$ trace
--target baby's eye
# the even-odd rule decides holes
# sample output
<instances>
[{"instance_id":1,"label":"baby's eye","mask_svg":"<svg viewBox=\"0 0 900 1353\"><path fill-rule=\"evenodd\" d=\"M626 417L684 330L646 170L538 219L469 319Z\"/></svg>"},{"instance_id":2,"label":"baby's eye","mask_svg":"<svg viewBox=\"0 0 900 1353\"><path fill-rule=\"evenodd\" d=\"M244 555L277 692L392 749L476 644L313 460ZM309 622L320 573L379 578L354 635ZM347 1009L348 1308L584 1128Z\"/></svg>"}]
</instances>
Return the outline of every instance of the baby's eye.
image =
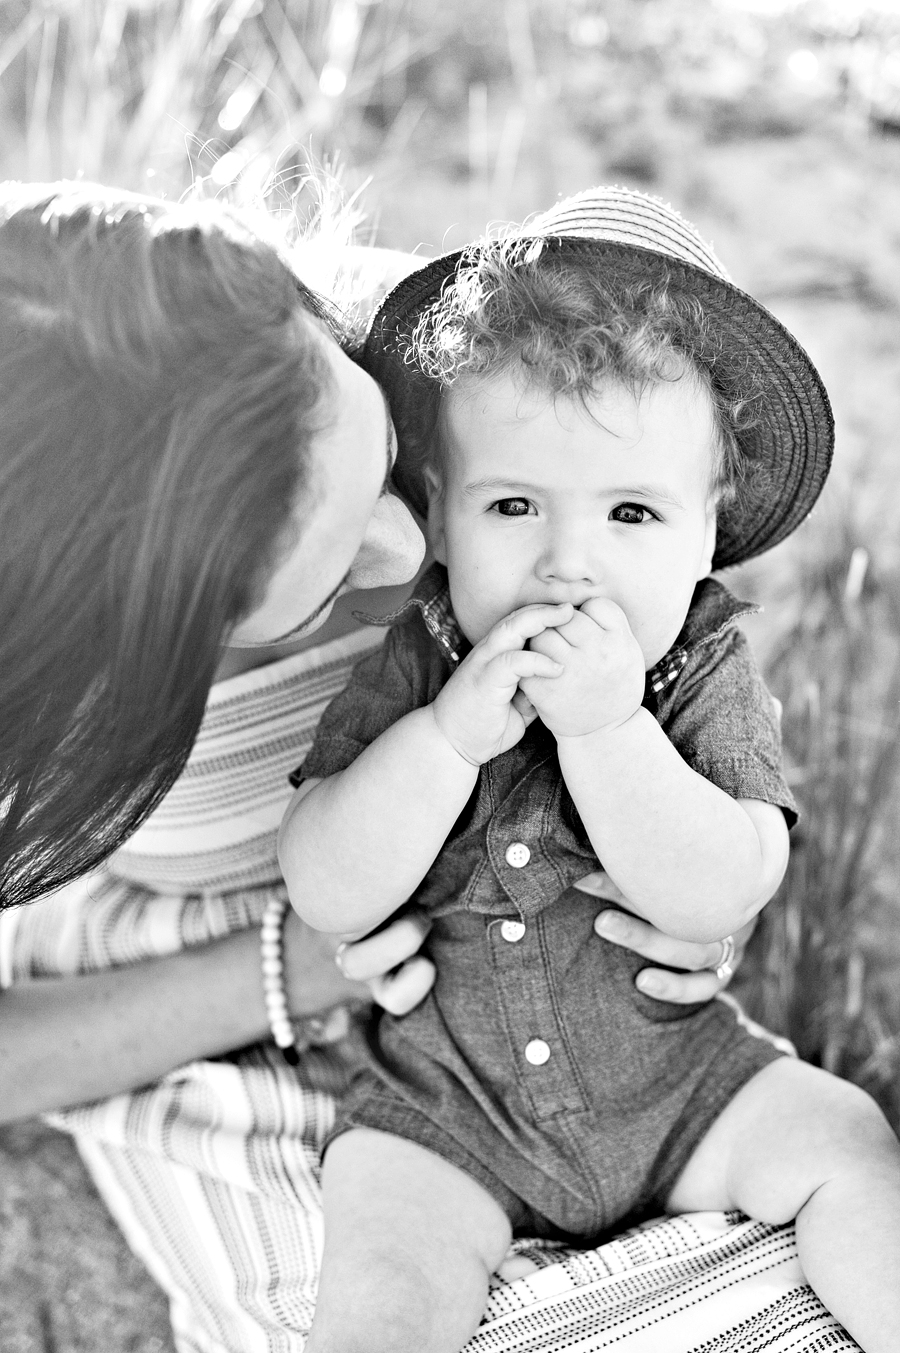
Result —
<instances>
[{"instance_id":1,"label":"baby's eye","mask_svg":"<svg viewBox=\"0 0 900 1353\"><path fill-rule=\"evenodd\" d=\"M610 520L625 524L633 525L642 524L647 521L655 519L654 514L646 507L633 503L622 503L615 506L610 513Z\"/></svg>"},{"instance_id":2,"label":"baby's eye","mask_svg":"<svg viewBox=\"0 0 900 1353\"><path fill-rule=\"evenodd\" d=\"M512 517L528 515L531 508L529 500L522 498L506 498L498 501L491 506L501 515Z\"/></svg>"}]
</instances>

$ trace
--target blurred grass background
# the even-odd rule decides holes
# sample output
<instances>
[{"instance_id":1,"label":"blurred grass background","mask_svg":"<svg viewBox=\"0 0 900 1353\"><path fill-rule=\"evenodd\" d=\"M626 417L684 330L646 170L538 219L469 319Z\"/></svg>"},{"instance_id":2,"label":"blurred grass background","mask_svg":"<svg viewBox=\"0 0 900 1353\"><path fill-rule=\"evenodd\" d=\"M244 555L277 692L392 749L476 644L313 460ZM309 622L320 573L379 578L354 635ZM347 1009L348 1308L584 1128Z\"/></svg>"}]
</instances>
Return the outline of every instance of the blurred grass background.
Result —
<instances>
[{"instance_id":1,"label":"blurred grass background","mask_svg":"<svg viewBox=\"0 0 900 1353\"><path fill-rule=\"evenodd\" d=\"M772 308L807 346L829 386L838 422L837 468L819 509L793 541L730 579L732 587L766 602L766 614L749 627L774 690L783 702L787 763L804 810L786 886L764 917L739 986L753 1012L794 1039L803 1055L867 1086L900 1128L900 828L898 782L900 671L900 487L896 468L900 401L900 7L895 0L0 0L0 176L39 179L78 175L174 197L197 190L309 208L309 166L339 165L345 189L368 215L370 237L387 246L431 252L459 245L491 220L517 219L595 181L618 181L665 196L703 229L740 283Z\"/></svg>"}]
</instances>

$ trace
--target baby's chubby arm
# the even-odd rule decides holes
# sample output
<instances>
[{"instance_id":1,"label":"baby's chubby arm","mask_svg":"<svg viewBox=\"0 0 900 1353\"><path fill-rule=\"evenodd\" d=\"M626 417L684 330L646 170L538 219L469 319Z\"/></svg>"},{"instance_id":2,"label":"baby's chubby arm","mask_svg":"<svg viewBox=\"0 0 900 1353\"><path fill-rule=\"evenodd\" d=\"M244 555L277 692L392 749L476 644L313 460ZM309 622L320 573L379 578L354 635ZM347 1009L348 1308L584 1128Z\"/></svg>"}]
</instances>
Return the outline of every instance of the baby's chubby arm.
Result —
<instances>
[{"instance_id":1,"label":"baby's chubby arm","mask_svg":"<svg viewBox=\"0 0 900 1353\"><path fill-rule=\"evenodd\" d=\"M787 864L787 828L780 808L758 800L736 800L687 766L651 713L641 707L645 678L643 655L621 609L611 601L594 597L567 622L532 639L532 648L558 660L564 671L557 677L534 676L522 680L522 689L556 738L562 773L596 853L633 910L672 937L708 942L738 929L762 908L777 889Z\"/></svg>"},{"instance_id":2,"label":"baby's chubby arm","mask_svg":"<svg viewBox=\"0 0 900 1353\"><path fill-rule=\"evenodd\" d=\"M571 621L575 611L569 604L528 606L503 619L474 647L431 704L407 714L369 745L348 768L319 782L302 785L288 806L279 835L279 859L294 907L306 922L317 929L359 935L370 931L405 902L426 874L475 786L480 765L518 743L533 713L517 691L523 678L552 678L562 671L556 659L525 648L526 643L552 626Z\"/></svg>"}]
</instances>

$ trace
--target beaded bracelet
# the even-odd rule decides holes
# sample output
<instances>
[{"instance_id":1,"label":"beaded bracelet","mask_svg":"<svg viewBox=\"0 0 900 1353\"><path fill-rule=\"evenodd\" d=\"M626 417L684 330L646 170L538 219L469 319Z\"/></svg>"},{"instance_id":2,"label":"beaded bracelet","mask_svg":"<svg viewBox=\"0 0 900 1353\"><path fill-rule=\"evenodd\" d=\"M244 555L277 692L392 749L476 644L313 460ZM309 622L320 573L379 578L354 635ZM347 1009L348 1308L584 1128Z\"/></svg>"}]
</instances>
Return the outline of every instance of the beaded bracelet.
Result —
<instances>
[{"instance_id":1,"label":"beaded bracelet","mask_svg":"<svg viewBox=\"0 0 900 1353\"><path fill-rule=\"evenodd\" d=\"M288 1064L294 1066L298 1064L299 1058L294 1029L289 1015L284 981L283 944L284 923L289 903L287 899L273 895L266 904L261 925L261 960L263 997L272 1037Z\"/></svg>"}]
</instances>

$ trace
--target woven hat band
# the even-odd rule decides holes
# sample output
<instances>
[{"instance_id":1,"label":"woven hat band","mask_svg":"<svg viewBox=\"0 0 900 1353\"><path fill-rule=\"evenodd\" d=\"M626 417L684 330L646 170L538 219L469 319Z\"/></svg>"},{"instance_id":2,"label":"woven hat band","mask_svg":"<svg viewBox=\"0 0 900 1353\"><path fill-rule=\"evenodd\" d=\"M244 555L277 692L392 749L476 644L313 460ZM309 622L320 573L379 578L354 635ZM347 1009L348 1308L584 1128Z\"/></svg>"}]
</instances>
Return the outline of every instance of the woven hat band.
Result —
<instances>
[{"instance_id":1,"label":"woven hat band","mask_svg":"<svg viewBox=\"0 0 900 1353\"><path fill-rule=\"evenodd\" d=\"M589 190L567 199L527 224L522 233L528 236L572 236L646 249L701 269L727 283L732 280L721 262L695 229L670 206L658 199L613 187Z\"/></svg>"}]
</instances>

